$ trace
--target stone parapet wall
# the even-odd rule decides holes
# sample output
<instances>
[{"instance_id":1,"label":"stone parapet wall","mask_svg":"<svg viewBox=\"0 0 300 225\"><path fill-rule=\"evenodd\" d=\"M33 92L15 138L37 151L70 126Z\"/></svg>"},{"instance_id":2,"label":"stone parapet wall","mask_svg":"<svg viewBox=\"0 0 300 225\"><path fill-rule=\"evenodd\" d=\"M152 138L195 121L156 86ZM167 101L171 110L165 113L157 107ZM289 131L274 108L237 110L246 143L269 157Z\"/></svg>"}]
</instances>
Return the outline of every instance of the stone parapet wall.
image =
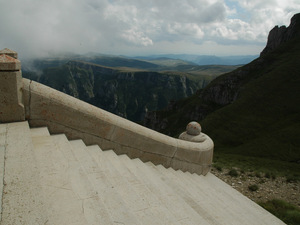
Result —
<instances>
[{"instance_id":1,"label":"stone parapet wall","mask_svg":"<svg viewBox=\"0 0 300 225\"><path fill-rule=\"evenodd\" d=\"M206 135L202 133L206 140L199 143L190 142L173 138L159 133L134 123L65 94L33 81L23 78L23 93L26 117L32 127L47 126L51 133L65 133L69 139L81 139L88 145L98 144L104 150L112 149L118 154L126 154L131 158L140 158L143 162L150 161L156 164L162 164L163 166L204 175L209 172L212 163L213 151L213 141Z\"/></svg>"},{"instance_id":2,"label":"stone parapet wall","mask_svg":"<svg viewBox=\"0 0 300 225\"><path fill-rule=\"evenodd\" d=\"M168 167L205 175L209 172L212 162L214 144L208 136L202 133L200 124L195 134L191 131L186 134L182 135L183 140L172 138L134 123L65 94L41 84L22 78L21 69L21 63L17 58L19 54L9 49L0 50L0 123L16 122L28 120L32 127L47 126L52 134L61 133L66 134L69 139L82 139L88 145L98 144L103 150L113 150L118 154L126 154L131 158L139 158L144 162L148 161Z\"/></svg>"}]
</instances>

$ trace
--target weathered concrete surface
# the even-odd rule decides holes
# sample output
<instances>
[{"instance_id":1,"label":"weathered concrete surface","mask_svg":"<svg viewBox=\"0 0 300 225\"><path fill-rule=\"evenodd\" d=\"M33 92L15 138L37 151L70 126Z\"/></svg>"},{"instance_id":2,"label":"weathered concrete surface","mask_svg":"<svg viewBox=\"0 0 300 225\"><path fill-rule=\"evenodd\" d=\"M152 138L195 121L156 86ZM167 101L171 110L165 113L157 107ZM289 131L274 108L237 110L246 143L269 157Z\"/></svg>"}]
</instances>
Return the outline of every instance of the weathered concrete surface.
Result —
<instances>
[{"instance_id":1,"label":"weathered concrete surface","mask_svg":"<svg viewBox=\"0 0 300 225\"><path fill-rule=\"evenodd\" d=\"M21 70L21 64L19 60L12 57L8 55L2 54L0 54L0 71L17 71Z\"/></svg>"},{"instance_id":2,"label":"weathered concrete surface","mask_svg":"<svg viewBox=\"0 0 300 225\"><path fill-rule=\"evenodd\" d=\"M174 194L173 190L169 187L163 183L159 176L154 176L156 175L150 172L148 167L138 159L131 160L125 155L118 156L111 151L107 151L102 157L104 161L108 161L112 164L114 169L117 170L121 177L125 178L129 180L131 189L138 194L140 194L140 197L150 204L157 204L162 207L166 207L168 211L172 214L173 220L180 221L180 224L198 225L199 224L208 224L201 215L197 214L193 209L192 211L190 207L184 200L183 202L180 195ZM96 158L97 151L93 151L94 154ZM89 146L88 149L89 152Z\"/></svg>"},{"instance_id":3,"label":"weathered concrete surface","mask_svg":"<svg viewBox=\"0 0 300 225\"><path fill-rule=\"evenodd\" d=\"M23 103L22 88L23 86L21 73L20 68L21 70L21 65L20 61L7 55L2 54L0 57L0 116L0 122L8 122L25 121L25 112Z\"/></svg>"},{"instance_id":4,"label":"weathered concrete surface","mask_svg":"<svg viewBox=\"0 0 300 225\"><path fill-rule=\"evenodd\" d=\"M211 139L204 134L206 140L200 143L194 143L172 138L136 124L67 95L35 82L23 78L24 96L26 116L31 126L48 126L50 133L65 133L69 139L82 139L87 145L98 144L103 149L112 149L118 154L126 154L132 158L139 158L144 161L150 161L156 164L161 164L167 167L171 166L176 169L182 169L185 171L195 172L199 174L206 174L209 170L212 161L213 143Z\"/></svg>"},{"instance_id":5,"label":"weathered concrete surface","mask_svg":"<svg viewBox=\"0 0 300 225\"><path fill-rule=\"evenodd\" d=\"M6 146L4 160L5 168L3 176L5 184L3 194L1 225L46 224L85 225L95 225L99 224L112 225L120 224L133 225L137 224L148 225L156 224L161 225L169 224L176 225L229 225L251 225L255 224L264 225L283 225L284 223L228 185L210 173L205 176L175 170L171 168L167 169L160 165L156 166L150 162L144 163L139 159L131 159L126 155L116 155L112 150L102 151L97 145L86 146L82 140L69 141L64 134L50 136L46 128L30 129L27 121L18 123L0 124L0 146Z\"/></svg>"},{"instance_id":6,"label":"weathered concrete surface","mask_svg":"<svg viewBox=\"0 0 300 225\"><path fill-rule=\"evenodd\" d=\"M37 166L39 170L39 181L41 185L41 189L39 191L43 197L43 202L45 206L45 211L42 213L47 217L44 223L47 224L72 224L77 225L84 224L88 224L87 219L84 214L85 205L84 200L88 198L92 198L93 194L86 194L82 192L88 192L90 184L84 175L83 176L80 170L80 164L69 153L67 158L64 153L70 150L66 149L60 149L51 136L36 136L32 138L33 147L33 152L37 162Z\"/></svg>"},{"instance_id":7,"label":"weathered concrete surface","mask_svg":"<svg viewBox=\"0 0 300 225\"><path fill-rule=\"evenodd\" d=\"M2 203L2 217L1 224L4 225L38 224L44 224L46 220L45 219L43 197L40 192L41 187L39 181L39 171L37 167L37 163L33 151L33 147L30 134L30 130L27 122L22 122L18 123L13 123L5 124L7 127L4 135L5 143L5 161L3 194Z\"/></svg>"},{"instance_id":8,"label":"weathered concrete surface","mask_svg":"<svg viewBox=\"0 0 300 225\"><path fill-rule=\"evenodd\" d=\"M0 51L0 55L3 54L7 55L16 59L18 59L18 53L14 51L7 48L4 49Z\"/></svg>"},{"instance_id":9,"label":"weathered concrete surface","mask_svg":"<svg viewBox=\"0 0 300 225\"><path fill-rule=\"evenodd\" d=\"M77 214L83 214L86 219L86 224L103 224L112 225L113 223L107 208L107 206L102 197L105 192L99 192L99 195L95 190L95 188L87 177L88 173L82 166L80 160L77 160L73 152L73 148L68 140L64 134L52 136L53 141L57 147L59 151L63 153L64 159L68 162L64 165L66 165L67 173L67 177L63 183L66 183L67 180L71 181L71 186L73 190L76 194L82 201L82 209ZM59 224L67 224L65 223L56 223ZM70 223L70 220L65 222Z\"/></svg>"},{"instance_id":10,"label":"weathered concrete surface","mask_svg":"<svg viewBox=\"0 0 300 225\"><path fill-rule=\"evenodd\" d=\"M2 210L2 200L3 188L4 184L3 182L4 178L5 164L5 156L6 144L7 128L7 124L0 124L0 220L1 222Z\"/></svg>"},{"instance_id":11,"label":"weathered concrete surface","mask_svg":"<svg viewBox=\"0 0 300 225\"><path fill-rule=\"evenodd\" d=\"M45 127L41 127L37 128L32 128L31 131L31 136L33 137L46 136L50 136L50 134L47 128Z\"/></svg>"},{"instance_id":12,"label":"weathered concrete surface","mask_svg":"<svg viewBox=\"0 0 300 225\"><path fill-rule=\"evenodd\" d=\"M114 181L115 180L120 184L121 177L117 175L112 175L109 171L114 168L107 161L103 161L102 155L100 150L99 157L95 158L91 156L88 152L84 143L80 140L74 140L70 141L73 151L75 158L80 161L82 166L85 170L87 177L90 182L92 187L94 188L94 192L99 193L102 200L113 221L117 221L121 224L129 224L136 225L141 223L135 218L132 208L136 207L136 204L131 204L129 207L125 200L129 195L129 193L125 196L119 191L118 186ZM98 165L97 161L99 158L102 160ZM123 191L127 190L127 193L129 189L125 189L125 184L123 187ZM146 208L140 209L142 210Z\"/></svg>"}]
</instances>

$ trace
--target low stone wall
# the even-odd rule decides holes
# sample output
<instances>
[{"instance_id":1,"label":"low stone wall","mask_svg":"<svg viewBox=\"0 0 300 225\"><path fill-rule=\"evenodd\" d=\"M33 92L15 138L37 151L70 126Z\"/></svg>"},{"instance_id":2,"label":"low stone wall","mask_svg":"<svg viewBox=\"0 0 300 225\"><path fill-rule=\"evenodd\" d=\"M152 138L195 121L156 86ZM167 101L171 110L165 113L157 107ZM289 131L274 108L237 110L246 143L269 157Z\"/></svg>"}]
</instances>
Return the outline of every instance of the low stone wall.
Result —
<instances>
[{"instance_id":1,"label":"low stone wall","mask_svg":"<svg viewBox=\"0 0 300 225\"><path fill-rule=\"evenodd\" d=\"M0 123L5 122L15 122L28 120L32 127L47 126L52 134L61 133L66 134L69 139L81 139L88 145L98 144L104 150L112 149L118 154L126 154L132 158L139 158L144 161L150 161L156 164L161 164L164 166L205 175L210 169L212 163L213 151L213 142L209 137L202 133L200 125L196 130L197 137L193 136L195 131L188 132L182 136L184 140L201 141L197 143L172 138L141 126L103 110L41 84L22 78L21 71L21 63L17 58L19 54L9 49L4 49L0 51Z\"/></svg>"},{"instance_id":2,"label":"low stone wall","mask_svg":"<svg viewBox=\"0 0 300 225\"><path fill-rule=\"evenodd\" d=\"M140 158L143 162L150 161L156 164L162 164L163 166L204 175L209 172L212 163L213 151L213 142L207 135L203 134L206 140L200 143L190 142L169 137L134 123L72 97L36 82L23 78L23 94L25 110L25 116L32 127L47 126L52 134L61 133L65 133L69 139L81 139L88 145L97 144L104 150L112 149L118 154L126 154L131 158Z\"/></svg>"}]
</instances>

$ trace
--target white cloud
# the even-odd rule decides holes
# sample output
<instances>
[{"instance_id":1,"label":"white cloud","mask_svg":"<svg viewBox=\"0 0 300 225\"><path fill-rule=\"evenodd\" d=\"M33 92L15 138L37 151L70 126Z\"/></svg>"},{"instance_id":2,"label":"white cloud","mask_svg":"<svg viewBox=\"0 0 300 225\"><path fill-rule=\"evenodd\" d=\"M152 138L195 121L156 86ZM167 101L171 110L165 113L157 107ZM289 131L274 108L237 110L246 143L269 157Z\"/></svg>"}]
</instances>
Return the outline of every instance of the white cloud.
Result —
<instances>
[{"instance_id":1,"label":"white cloud","mask_svg":"<svg viewBox=\"0 0 300 225\"><path fill-rule=\"evenodd\" d=\"M145 36L143 32L139 31L136 29L133 28L126 31L124 31L123 35L122 33L122 37L130 43L132 44L146 46L153 45L153 43L151 39L149 37Z\"/></svg>"},{"instance_id":2,"label":"white cloud","mask_svg":"<svg viewBox=\"0 0 300 225\"><path fill-rule=\"evenodd\" d=\"M215 29L211 28L211 36L213 37L217 37L222 38L225 40L230 40L247 42L247 41L251 42L255 40L258 42L262 40L259 40L257 34L255 33L255 29L252 29L254 28L250 26L250 24L243 21L239 19L228 19L225 23L221 23L215 24Z\"/></svg>"},{"instance_id":3,"label":"white cloud","mask_svg":"<svg viewBox=\"0 0 300 225\"><path fill-rule=\"evenodd\" d=\"M168 33L174 35L178 35L184 37L184 36L197 38L201 39L204 35L203 31L201 29L197 24L193 23L181 23L176 22L172 23L169 23L167 29Z\"/></svg>"},{"instance_id":4,"label":"white cloud","mask_svg":"<svg viewBox=\"0 0 300 225\"><path fill-rule=\"evenodd\" d=\"M205 49L204 44L217 43L209 48L215 47L214 54L223 53L220 49L227 49L229 54L240 54L240 49L244 50L247 55L251 45L262 49L267 39L268 32L276 25L288 24L292 15L300 11L300 2L296 0L250 0L140 0L87 0L83 1L75 0L0 0L0 21L5 21L0 23L1 34L0 39L0 48L8 47L19 52L19 56L40 55L45 55L50 51L56 52L67 51L82 53L93 51L95 52L121 54L145 54L156 51L164 53L177 51L183 53L193 50L196 55L198 51ZM239 49L231 47L239 45Z\"/></svg>"}]
</instances>

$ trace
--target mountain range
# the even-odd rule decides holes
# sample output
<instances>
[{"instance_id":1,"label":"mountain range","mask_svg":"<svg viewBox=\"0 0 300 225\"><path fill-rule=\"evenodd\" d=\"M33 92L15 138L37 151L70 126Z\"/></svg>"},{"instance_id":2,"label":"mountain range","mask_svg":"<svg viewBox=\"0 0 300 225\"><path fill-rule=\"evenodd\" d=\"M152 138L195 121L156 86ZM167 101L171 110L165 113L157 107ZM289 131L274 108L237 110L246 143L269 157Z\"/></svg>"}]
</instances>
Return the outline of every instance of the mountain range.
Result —
<instances>
[{"instance_id":1,"label":"mountain range","mask_svg":"<svg viewBox=\"0 0 300 225\"><path fill-rule=\"evenodd\" d=\"M209 135L215 142L215 152L229 155L233 157L237 155L296 163L299 172L300 154L300 64L300 14L296 14L292 18L289 26L275 27L269 33L267 45L259 57L250 63L218 77L203 89L199 90L193 95L187 98L174 102L163 110L147 113L143 125L172 136L176 136L185 129L186 124L191 121L199 121L205 133Z\"/></svg>"},{"instance_id":2,"label":"mountain range","mask_svg":"<svg viewBox=\"0 0 300 225\"><path fill-rule=\"evenodd\" d=\"M184 98L192 95L199 89L204 87L217 76L223 73L237 68L239 66L231 66L215 65L201 66L181 60L166 58L149 61L118 56L96 55L67 55L63 56L41 59L23 63L23 76L32 79L63 92L73 96L115 114L136 122L142 121L145 115L148 111L159 110L165 108L169 102Z\"/></svg>"},{"instance_id":3,"label":"mountain range","mask_svg":"<svg viewBox=\"0 0 300 225\"><path fill-rule=\"evenodd\" d=\"M259 57L253 60L249 58L246 65L215 65L214 56L172 55L165 55L141 57L110 56L101 54L71 55L40 59L23 63L23 76L35 80L121 116L158 131L176 137L184 130L187 123L191 121L196 121L200 122L204 132L214 140L215 146L215 162L221 158L228 160L236 158L236 162L243 162L250 157L254 161L264 160L260 165L268 163L279 170L283 170L282 162L288 162L300 177L300 77L300 13L292 17L290 26L276 26L270 31L266 47L262 51ZM202 60L211 65L200 65Z\"/></svg>"},{"instance_id":4,"label":"mountain range","mask_svg":"<svg viewBox=\"0 0 300 225\"><path fill-rule=\"evenodd\" d=\"M158 59L162 59L164 58L168 59L181 60L199 65L243 65L248 63L252 61L258 57L258 55L246 55L226 56L205 55L180 54L165 54L161 55L153 55L149 56L135 57L137 59L149 60L150 62Z\"/></svg>"}]
</instances>

